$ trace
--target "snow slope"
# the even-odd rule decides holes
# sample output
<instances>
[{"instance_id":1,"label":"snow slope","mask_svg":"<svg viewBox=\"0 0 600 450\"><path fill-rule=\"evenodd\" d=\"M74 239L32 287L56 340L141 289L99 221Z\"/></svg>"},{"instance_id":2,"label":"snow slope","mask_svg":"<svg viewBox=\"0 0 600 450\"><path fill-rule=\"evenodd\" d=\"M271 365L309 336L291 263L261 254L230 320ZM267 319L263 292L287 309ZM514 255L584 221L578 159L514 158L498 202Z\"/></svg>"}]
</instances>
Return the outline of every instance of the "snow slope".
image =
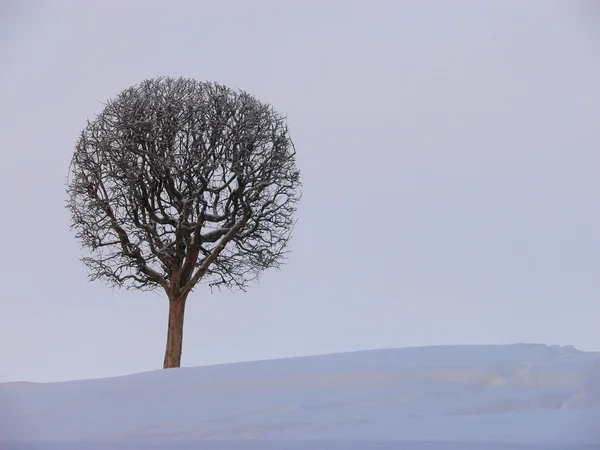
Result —
<instances>
[{"instance_id":1,"label":"snow slope","mask_svg":"<svg viewBox=\"0 0 600 450\"><path fill-rule=\"evenodd\" d=\"M157 371L115 378L43 384L27 383L0 383L0 449L146 449L161 448L184 449L301 449L309 450L362 449L452 450L600 449L600 353L581 352L573 348L530 344L518 344L507 346L449 346L395 349Z\"/></svg>"}]
</instances>

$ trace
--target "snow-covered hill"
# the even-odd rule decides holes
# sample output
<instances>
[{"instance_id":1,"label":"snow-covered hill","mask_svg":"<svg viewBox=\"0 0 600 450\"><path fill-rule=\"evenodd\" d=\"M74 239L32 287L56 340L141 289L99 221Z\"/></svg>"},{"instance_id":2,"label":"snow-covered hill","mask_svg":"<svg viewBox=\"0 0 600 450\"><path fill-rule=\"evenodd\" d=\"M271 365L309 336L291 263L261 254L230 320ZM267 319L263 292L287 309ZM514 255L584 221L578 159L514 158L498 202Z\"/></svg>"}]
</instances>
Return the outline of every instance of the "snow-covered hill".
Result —
<instances>
[{"instance_id":1,"label":"snow-covered hill","mask_svg":"<svg viewBox=\"0 0 600 450\"><path fill-rule=\"evenodd\" d=\"M450 346L395 349L157 371L115 378L43 384L26 383L5 383L0 385L0 448L89 449L139 449L154 448L205 449L308 449L318 450L380 448L420 450L452 449L495 450L600 448L600 353L581 352L573 348L530 344L517 344L508 346Z\"/></svg>"}]
</instances>

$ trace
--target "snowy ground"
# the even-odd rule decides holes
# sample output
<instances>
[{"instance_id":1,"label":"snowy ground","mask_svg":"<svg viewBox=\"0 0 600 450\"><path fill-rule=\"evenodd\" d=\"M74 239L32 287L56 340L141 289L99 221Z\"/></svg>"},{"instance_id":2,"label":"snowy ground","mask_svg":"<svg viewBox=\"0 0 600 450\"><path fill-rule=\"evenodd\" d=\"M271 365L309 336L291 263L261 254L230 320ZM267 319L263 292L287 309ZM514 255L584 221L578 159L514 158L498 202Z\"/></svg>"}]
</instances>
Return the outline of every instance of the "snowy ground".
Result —
<instances>
[{"instance_id":1,"label":"snowy ground","mask_svg":"<svg viewBox=\"0 0 600 450\"><path fill-rule=\"evenodd\" d=\"M581 352L571 347L552 347L534 344L519 344L510 346L471 346L431 347L384 350L151 372L123 377L49 384L17 383L0 384L0 449L97 450L153 449L342 450L362 449L455 450L600 449L600 353Z\"/></svg>"}]
</instances>

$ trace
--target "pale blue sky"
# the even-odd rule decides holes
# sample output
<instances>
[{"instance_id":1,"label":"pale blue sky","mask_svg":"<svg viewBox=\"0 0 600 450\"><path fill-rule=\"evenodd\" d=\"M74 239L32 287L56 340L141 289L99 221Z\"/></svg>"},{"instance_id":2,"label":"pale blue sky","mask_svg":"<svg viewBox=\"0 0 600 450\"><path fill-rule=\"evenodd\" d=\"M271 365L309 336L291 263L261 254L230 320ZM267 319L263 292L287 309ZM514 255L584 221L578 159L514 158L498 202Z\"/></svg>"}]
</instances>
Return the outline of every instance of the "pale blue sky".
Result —
<instances>
[{"instance_id":1,"label":"pale blue sky","mask_svg":"<svg viewBox=\"0 0 600 450\"><path fill-rule=\"evenodd\" d=\"M166 330L167 301L158 294L112 290L100 283L88 283L64 205L66 176L76 137L88 118L101 110L101 102L145 78L166 75L216 81L251 92L288 115L305 187L289 261L281 272L269 272L246 294L197 290L190 299L186 317L183 362L184 366L363 349L438 344L538 342L550 344L572 344L583 350L600 350L600 36L591 3L583 1L510 0L486 1L280 1L39 1L4 3L0 38L0 190L3 194L1 230L4 237L0 267L0 380L48 381L109 376L158 369L162 364Z\"/></svg>"}]
</instances>

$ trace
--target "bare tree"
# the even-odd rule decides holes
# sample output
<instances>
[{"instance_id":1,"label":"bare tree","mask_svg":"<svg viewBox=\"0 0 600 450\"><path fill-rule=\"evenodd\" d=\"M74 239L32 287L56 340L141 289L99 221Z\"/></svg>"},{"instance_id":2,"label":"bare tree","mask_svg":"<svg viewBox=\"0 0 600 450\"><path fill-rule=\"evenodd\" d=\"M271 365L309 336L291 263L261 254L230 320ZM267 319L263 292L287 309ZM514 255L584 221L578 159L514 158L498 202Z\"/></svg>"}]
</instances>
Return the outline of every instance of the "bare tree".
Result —
<instances>
[{"instance_id":1,"label":"bare tree","mask_svg":"<svg viewBox=\"0 0 600 450\"><path fill-rule=\"evenodd\" d=\"M159 78L145 81L122 92L113 100L108 101L104 109L93 121L89 121L79 137L71 164L68 186L68 204L76 236L88 253L81 261L88 267L91 280L101 279L114 286L146 290L163 289L169 301L169 316L164 368L180 367L185 305L189 294L201 280L213 286L244 290L264 269L281 266L291 234L300 188L299 173L295 164L295 152L284 117L251 95L218 84L185 79Z\"/></svg>"}]
</instances>

